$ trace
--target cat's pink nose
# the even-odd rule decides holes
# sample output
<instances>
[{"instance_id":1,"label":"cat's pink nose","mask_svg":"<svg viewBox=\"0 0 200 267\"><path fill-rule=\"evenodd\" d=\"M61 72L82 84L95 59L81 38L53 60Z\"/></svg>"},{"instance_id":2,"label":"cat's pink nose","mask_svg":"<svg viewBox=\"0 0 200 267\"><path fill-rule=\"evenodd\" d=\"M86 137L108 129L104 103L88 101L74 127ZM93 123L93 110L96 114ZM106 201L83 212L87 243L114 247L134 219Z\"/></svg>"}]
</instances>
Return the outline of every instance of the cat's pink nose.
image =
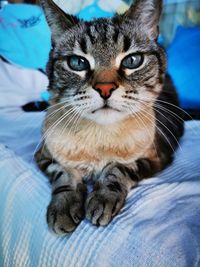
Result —
<instances>
[{"instance_id":1,"label":"cat's pink nose","mask_svg":"<svg viewBox=\"0 0 200 267\"><path fill-rule=\"evenodd\" d=\"M117 89L117 85L116 84L111 82L109 83L105 83L101 82L103 83L96 83L94 87L93 87L98 93L99 91L100 96L104 99L108 99L111 95L114 90Z\"/></svg>"}]
</instances>

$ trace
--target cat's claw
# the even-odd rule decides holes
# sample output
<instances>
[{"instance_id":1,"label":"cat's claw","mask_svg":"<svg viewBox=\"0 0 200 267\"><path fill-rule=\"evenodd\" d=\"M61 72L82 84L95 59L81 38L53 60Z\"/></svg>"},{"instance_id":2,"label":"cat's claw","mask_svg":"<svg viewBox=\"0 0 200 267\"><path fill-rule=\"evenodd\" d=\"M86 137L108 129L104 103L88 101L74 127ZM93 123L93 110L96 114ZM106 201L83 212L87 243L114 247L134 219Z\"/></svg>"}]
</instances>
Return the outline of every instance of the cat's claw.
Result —
<instances>
[{"instance_id":1,"label":"cat's claw","mask_svg":"<svg viewBox=\"0 0 200 267\"><path fill-rule=\"evenodd\" d=\"M94 225L98 225L103 226L107 225L118 212L119 212L123 205L125 200L126 195L122 193L117 192L113 192L108 189L109 188L102 188L94 191L90 193L86 201L86 218L91 221Z\"/></svg>"}]
</instances>

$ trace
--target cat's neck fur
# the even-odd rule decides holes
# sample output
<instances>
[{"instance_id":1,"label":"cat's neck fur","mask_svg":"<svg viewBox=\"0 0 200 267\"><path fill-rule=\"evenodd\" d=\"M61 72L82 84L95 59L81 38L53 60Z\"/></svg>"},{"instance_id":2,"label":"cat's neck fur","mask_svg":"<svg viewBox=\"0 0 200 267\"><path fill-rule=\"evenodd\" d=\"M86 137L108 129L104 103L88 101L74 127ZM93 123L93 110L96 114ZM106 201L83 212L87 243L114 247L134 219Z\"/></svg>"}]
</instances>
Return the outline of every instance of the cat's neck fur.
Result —
<instances>
[{"instance_id":1,"label":"cat's neck fur","mask_svg":"<svg viewBox=\"0 0 200 267\"><path fill-rule=\"evenodd\" d=\"M154 137L155 127L154 112L149 107L148 112L149 116L146 115L145 111L138 116L130 116L125 119L111 125L100 125L85 119L83 119L72 129L74 121L72 121L65 129L63 125L67 125L67 119L60 124L51 129L52 123L56 119L48 114L45 124L45 133L47 133L46 142L48 148L51 152L63 164L80 164L91 164L95 166L95 168L101 168L108 162L113 159L119 162L124 163L122 162L130 163L145 153L152 145ZM58 117L63 115L56 113Z\"/></svg>"}]
</instances>

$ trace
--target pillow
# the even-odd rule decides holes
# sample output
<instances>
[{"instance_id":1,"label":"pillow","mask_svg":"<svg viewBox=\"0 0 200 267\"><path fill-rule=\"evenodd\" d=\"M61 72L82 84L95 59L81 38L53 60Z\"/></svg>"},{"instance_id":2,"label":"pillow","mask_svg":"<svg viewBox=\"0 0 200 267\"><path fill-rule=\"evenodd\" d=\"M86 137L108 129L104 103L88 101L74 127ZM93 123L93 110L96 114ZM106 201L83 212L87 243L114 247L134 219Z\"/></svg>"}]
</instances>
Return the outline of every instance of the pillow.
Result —
<instances>
[{"instance_id":1,"label":"pillow","mask_svg":"<svg viewBox=\"0 0 200 267\"><path fill-rule=\"evenodd\" d=\"M27 103L27 102L40 100L41 96L41 93L46 90L48 84L48 80L46 75L39 71L34 69L30 69L24 68L5 62L0 58L0 108L13 107L18 107Z\"/></svg>"},{"instance_id":2,"label":"pillow","mask_svg":"<svg viewBox=\"0 0 200 267\"><path fill-rule=\"evenodd\" d=\"M168 71L173 79L175 85L179 94L180 99L181 107L187 109L200 109L200 47L200 27L192 28L187 28L179 26L176 33L175 37L173 41L167 50L168 56Z\"/></svg>"}]
</instances>

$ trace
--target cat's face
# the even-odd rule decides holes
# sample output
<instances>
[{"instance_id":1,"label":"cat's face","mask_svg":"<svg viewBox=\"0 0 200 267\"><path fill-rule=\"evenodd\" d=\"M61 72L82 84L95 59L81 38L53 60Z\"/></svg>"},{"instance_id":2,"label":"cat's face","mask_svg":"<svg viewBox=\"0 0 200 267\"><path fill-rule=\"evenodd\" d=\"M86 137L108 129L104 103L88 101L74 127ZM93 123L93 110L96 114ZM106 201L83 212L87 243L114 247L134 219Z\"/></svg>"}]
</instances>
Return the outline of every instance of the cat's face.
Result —
<instances>
[{"instance_id":1,"label":"cat's face","mask_svg":"<svg viewBox=\"0 0 200 267\"><path fill-rule=\"evenodd\" d=\"M154 1L155 7L147 1L137 1L124 16L119 16L109 19L101 19L90 22L85 22L73 21L74 18L64 15L63 20L69 22L69 18L71 25L65 28L52 26L51 20L50 25L52 28L54 47L52 51L48 67L49 73L50 84L49 88L52 94L52 103L61 102L72 109L82 117L96 122L100 124L109 124L114 123L136 113L142 112L147 102L152 105L159 94L161 90L165 69L165 58L163 50L157 44L157 25L160 13L157 6L160 6L160 1ZM47 21L52 14L50 9L46 8L47 16ZM44 6L48 4L44 1Z\"/></svg>"}]
</instances>

